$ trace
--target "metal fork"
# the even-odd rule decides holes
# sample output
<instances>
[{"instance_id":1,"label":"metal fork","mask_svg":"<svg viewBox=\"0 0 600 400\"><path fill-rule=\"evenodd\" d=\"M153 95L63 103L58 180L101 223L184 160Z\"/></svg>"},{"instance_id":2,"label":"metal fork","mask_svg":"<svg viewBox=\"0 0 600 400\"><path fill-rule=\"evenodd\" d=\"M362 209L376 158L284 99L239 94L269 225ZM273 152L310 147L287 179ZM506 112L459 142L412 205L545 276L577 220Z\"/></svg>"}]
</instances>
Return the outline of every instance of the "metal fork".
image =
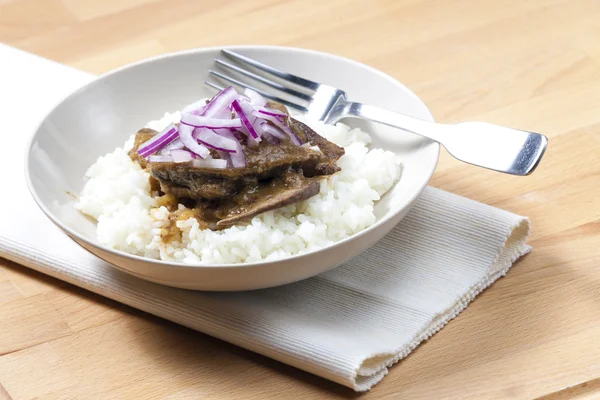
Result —
<instances>
[{"instance_id":1,"label":"metal fork","mask_svg":"<svg viewBox=\"0 0 600 400\"><path fill-rule=\"evenodd\" d=\"M374 106L348 101L345 91L284 72L242 55L229 50L222 50L223 54L236 61L238 66L217 58L215 62L226 70L236 72L243 76L261 83L273 89L273 93L266 92L238 79L214 70L208 71L211 75L236 85L254 90L263 96L305 113L310 117L332 124L346 117L362 118L387 125L428 138L443 145L449 153L459 160L478 166L515 175L527 175L533 172L539 163L547 147L548 139L544 135L500 126L482 122L463 122L455 124L444 124L427 121L390 111ZM274 94L280 91L295 101L289 101ZM223 90L218 84L207 81L206 84L218 90ZM251 66L253 71L246 67Z\"/></svg>"}]
</instances>

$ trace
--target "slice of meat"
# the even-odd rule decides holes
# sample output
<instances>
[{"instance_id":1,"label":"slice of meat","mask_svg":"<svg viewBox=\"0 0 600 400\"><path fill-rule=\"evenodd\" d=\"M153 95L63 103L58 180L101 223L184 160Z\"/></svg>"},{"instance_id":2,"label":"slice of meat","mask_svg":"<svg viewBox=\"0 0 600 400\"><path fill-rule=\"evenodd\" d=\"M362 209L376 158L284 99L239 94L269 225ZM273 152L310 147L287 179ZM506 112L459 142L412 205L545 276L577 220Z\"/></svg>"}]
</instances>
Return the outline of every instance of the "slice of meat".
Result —
<instances>
[{"instance_id":1,"label":"slice of meat","mask_svg":"<svg viewBox=\"0 0 600 400\"><path fill-rule=\"evenodd\" d=\"M147 160L143 157L138 154L137 151L141 144L149 140L159 132L152 129L147 128L143 128L136 133L133 148L129 151L129 155L132 160L139 163L142 168L146 168L147 164Z\"/></svg>"},{"instance_id":2,"label":"slice of meat","mask_svg":"<svg viewBox=\"0 0 600 400\"><path fill-rule=\"evenodd\" d=\"M235 190L231 189L232 185L226 182L218 182L208 183L196 188L192 188L167 182L161 184L161 190L165 193L171 194L178 198L187 198L197 200L209 199L213 200L226 198L234 194Z\"/></svg>"},{"instance_id":3,"label":"slice of meat","mask_svg":"<svg viewBox=\"0 0 600 400\"><path fill-rule=\"evenodd\" d=\"M142 169L144 169L147 167L148 163L146 159L138 154L137 151L142 143L144 143L149 140L159 132L148 128L143 128L136 133L134 141L134 145L128 154L131 159L139 164ZM149 181L152 192L158 192L160 189L160 182L152 176L150 176Z\"/></svg>"},{"instance_id":4,"label":"slice of meat","mask_svg":"<svg viewBox=\"0 0 600 400\"><path fill-rule=\"evenodd\" d=\"M260 179L270 178L277 175L291 167L313 172L320 161L322 154L309 148L296 146L288 142L275 145L262 141L257 147L246 147L244 151L247 166L242 168L226 168L222 169L194 167L189 163L151 163L150 168L151 173L159 179L174 179L177 175L186 174L178 181L183 182L190 180L188 175L196 177L202 176L211 178L234 179L240 179L247 176L255 176ZM165 177L168 173L169 177Z\"/></svg>"},{"instance_id":5,"label":"slice of meat","mask_svg":"<svg viewBox=\"0 0 600 400\"><path fill-rule=\"evenodd\" d=\"M238 192L247 185L249 180L254 181L268 179L279 176L291 168L304 171L305 176L312 176L317 175L316 170L322 157L321 153L312 149L296 146L290 143L282 143L278 145L271 145L265 141L254 147L245 149L247 168L228 168L222 169L194 167L189 163L149 163L149 169L153 177L159 181L163 192L172 194L179 198L184 197L198 200L203 199L213 200L227 198Z\"/></svg>"},{"instance_id":6,"label":"slice of meat","mask_svg":"<svg viewBox=\"0 0 600 400\"><path fill-rule=\"evenodd\" d=\"M249 186L242 192L225 204L221 205L214 214L218 220L217 227L226 227L251 218L262 213L280 208L290 204L305 200L319 193L320 187L320 182L316 179L308 179L304 177L301 171L293 170L289 170L280 177L276 178L265 184L254 187Z\"/></svg>"},{"instance_id":7,"label":"slice of meat","mask_svg":"<svg viewBox=\"0 0 600 400\"><path fill-rule=\"evenodd\" d=\"M217 171L217 169L197 168L192 166L191 163L178 163L162 162L160 163L150 163L149 169L153 177L159 181L163 192L172 194L178 198L205 199L211 200L225 198L234 195L243 185L243 180L238 177L235 179L224 178L206 171ZM230 169L224 169L223 171L232 170Z\"/></svg>"},{"instance_id":8,"label":"slice of meat","mask_svg":"<svg viewBox=\"0 0 600 400\"><path fill-rule=\"evenodd\" d=\"M289 141L284 141L277 145L270 144L264 141L255 147L247 147L244 152L246 159L247 167L245 172L256 176L260 179L276 176L290 168L301 169L311 176L314 175L314 171L320 160L323 155L319 152L309 148L297 146Z\"/></svg>"},{"instance_id":9,"label":"slice of meat","mask_svg":"<svg viewBox=\"0 0 600 400\"><path fill-rule=\"evenodd\" d=\"M323 155L315 167L315 175L330 175L341 170L336 164L337 160L345 154L345 150L341 147L317 134L316 132L306 125L292 118L288 118L289 120L288 125L292 130L304 143L309 142L311 145L319 147Z\"/></svg>"},{"instance_id":10,"label":"slice of meat","mask_svg":"<svg viewBox=\"0 0 600 400\"><path fill-rule=\"evenodd\" d=\"M315 168L315 175L329 175L341 170L336 164L337 160L345 154L344 149L334 143L329 141L321 136L305 124L292 118L285 106L279 103L268 101L266 107L280 111L288 115L286 123L290 128L300 139L304 143L308 143L319 148L323 156L320 158L319 162Z\"/></svg>"}]
</instances>

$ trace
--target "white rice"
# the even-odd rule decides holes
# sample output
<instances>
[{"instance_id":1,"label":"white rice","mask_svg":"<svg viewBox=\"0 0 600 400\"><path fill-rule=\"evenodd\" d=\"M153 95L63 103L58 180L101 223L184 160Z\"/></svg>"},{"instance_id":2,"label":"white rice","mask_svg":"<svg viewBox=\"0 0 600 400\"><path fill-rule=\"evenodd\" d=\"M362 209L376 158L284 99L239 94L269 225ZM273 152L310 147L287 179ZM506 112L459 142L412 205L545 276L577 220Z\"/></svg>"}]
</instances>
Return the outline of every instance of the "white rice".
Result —
<instances>
[{"instance_id":1,"label":"white rice","mask_svg":"<svg viewBox=\"0 0 600 400\"><path fill-rule=\"evenodd\" d=\"M124 146L98 159L86 172L86 183L76 206L80 211L97 219L97 238L100 243L109 247L145 257L192 264L238 263L276 260L316 250L348 237L375 223L374 204L400 178L401 164L394 153L380 149L368 149L371 137L366 133L339 123L334 126L316 122L304 121L325 138L345 148L346 154L337 162L342 171L321 180L321 189L319 194L307 200L256 216L245 226L234 226L221 231L201 230L195 218L176 222L182 233L182 240L165 243L161 239L161 228L168 226L169 211L164 207L157 207L157 202L150 192L149 175L130 159L127 153L133 144L133 135ZM180 113L167 114L161 120L149 122L148 127L161 131L169 122L179 122Z\"/></svg>"}]
</instances>

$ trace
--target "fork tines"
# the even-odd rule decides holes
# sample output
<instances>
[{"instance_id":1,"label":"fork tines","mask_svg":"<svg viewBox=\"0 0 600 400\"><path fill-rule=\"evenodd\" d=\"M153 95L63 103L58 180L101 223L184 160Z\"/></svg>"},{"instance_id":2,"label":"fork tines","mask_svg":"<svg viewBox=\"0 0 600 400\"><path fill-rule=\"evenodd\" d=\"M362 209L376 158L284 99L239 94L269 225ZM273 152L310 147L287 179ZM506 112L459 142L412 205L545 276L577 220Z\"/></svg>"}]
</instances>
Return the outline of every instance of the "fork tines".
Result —
<instances>
[{"instance_id":1,"label":"fork tines","mask_svg":"<svg viewBox=\"0 0 600 400\"><path fill-rule=\"evenodd\" d=\"M308 107L298 103L304 102L309 103L312 101L312 96L288 86L292 84L313 94L318 88L320 84L282 71L232 51L223 49L222 53L245 66L248 65L272 78L277 78L286 84L279 83L273 80L244 68L219 59L215 60L216 64L229 72L233 71L241 76L260 83L277 91L284 93L295 100L293 101L287 100L281 97L274 95L241 80L214 70L209 70L209 74L229 83L245 88L253 90L265 97L301 111L306 112ZM221 91L222 87L210 81L205 81L207 85Z\"/></svg>"}]
</instances>

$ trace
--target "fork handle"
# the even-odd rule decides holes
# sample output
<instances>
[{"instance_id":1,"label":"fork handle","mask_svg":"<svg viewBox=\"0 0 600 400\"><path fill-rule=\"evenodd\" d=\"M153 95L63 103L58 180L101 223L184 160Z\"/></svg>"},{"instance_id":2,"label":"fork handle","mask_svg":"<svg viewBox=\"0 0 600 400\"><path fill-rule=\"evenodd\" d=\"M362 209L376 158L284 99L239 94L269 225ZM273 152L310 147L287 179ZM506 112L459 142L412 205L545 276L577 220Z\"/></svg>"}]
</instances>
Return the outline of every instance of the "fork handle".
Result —
<instances>
[{"instance_id":1,"label":"fork handle","mask_svg":"<svg viewBox=\"0 0 600 400\"><path fill-rule=\"evenodd\" d=\"M515 175L528 175L536 168L544 153L547 146L548 140L544 135L481 122L466 122L455 124L442 124L423 120L387 110L375 106L352 102L346 102L343 107L340 117L355 117L369 120L390 126L428 138L443 145L449 153L459 160L475 165Z\"/></svg>"},{"instance_id":2,"label":"fork handle","mask_svg":"<svg viewBox=\"0 0 600 400\"><path fill-rule=\"evenodd\" d=\"M355 117L380 123L422 136L426 137L437 142L442 143L443 139L441 129L440 128L441 124L416 118L403 114L386 110L375 106L354 102L348 102L345 108L345 117Z\"/></svg>"}]
</instances>

